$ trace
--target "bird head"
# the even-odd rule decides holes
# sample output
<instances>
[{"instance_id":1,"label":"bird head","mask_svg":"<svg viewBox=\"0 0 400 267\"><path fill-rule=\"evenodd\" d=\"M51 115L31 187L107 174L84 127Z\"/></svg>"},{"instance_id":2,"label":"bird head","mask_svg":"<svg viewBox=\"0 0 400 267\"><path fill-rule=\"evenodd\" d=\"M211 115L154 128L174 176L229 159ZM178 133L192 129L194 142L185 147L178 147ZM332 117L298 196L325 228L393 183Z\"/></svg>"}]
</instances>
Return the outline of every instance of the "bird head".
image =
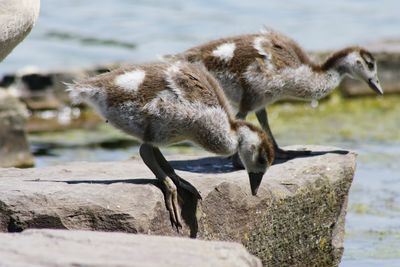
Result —
<instances>
[{"instance_id":1,"label":"bird head","mask_svg":"<svg viewBox=\"0 0 400 267\"><path fill-rule=\"evenodd\" d=\"M364 81L368 84L370 88L378 94L383 95L383 90L380 84L377 73L377 64L375 59L370 52L362 48L355 47L348 49L347 54L340 62L339 67L343 69L345 74L349 75L350 77Z\"/></svg>"},{"instance_id":2,"label":"bird head","mask_svg":"<svg viewBox=\"0 0 400 267\"><path fill-rule=\"evenodd\" d=\"M238 154L244 166L248 173L249 177L252 194L256 195L261 182L264 175L269 166L271 165L274 157L274 152L271 140L264 131L248 123L242 122L244 124L239 127L238 133L239 139Z\"/></svg>"}]
</instances>

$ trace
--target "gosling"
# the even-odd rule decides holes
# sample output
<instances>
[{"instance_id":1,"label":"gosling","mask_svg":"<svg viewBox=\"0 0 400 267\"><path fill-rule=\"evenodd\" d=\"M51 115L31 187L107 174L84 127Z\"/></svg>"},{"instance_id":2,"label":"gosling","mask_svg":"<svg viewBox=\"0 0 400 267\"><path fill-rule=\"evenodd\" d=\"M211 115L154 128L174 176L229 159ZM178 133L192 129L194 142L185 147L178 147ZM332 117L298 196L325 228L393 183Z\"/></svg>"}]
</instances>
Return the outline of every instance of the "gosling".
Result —
<instances>
[{"instance_id":1,"label":"gosling","mask_svg":"<svg viewBox=\"0 0 400 267\"><path fill-rule=\"evenodd\" d=\"M314 63L297 43L288 37L272 30L266 30L257 34L242 35L215 40L190 49L178 55L164 57L168 59L179 59L191 62L201 62L213 75L219 82L231 104L237 112L236 117L244 120L249 112L255 112L258 120L263 129L271 136L277 158L286 159L309 154L311 151L298 151L284 150L279 147L271 132L265 107L281 99L294 99L310 101L323 98L339 85L342 79L347 76L364 81L378 94L383 94L377 74L377 64L371 53L360 47L350 47L337 51L330 56L321 64Z\"/></svg>"},{"instance_id":2,"label":"gosling","mask_svg":"<svg viewBox=\"0 0 400 267\"><path fill-rule=\"evenodd\" d=\"M273 163L274 155L272 141L263 130L241 120L236 120L218 83L206 70L202 64L183 62L173 62L169 63L156 63L144 65L136 65L126 68L122 68L87 79L67 86L74 103L85 102L94 107L100 115L115 127L137 138L142 143L140 147L140 155L144 162L160 182L164 190L166 208L169 212L172 226L178 229L182 227L181 211L178 202L178 194L177 187L182 188L199 199L202 199L196 188L176 174L173 168L163 156L158 147L185 141L190 141L209 151L219 155L231 155L238 153L248 173L251 187L252 194L256 195L263 176L267 169Z\"/></svg>"}]
</instances>

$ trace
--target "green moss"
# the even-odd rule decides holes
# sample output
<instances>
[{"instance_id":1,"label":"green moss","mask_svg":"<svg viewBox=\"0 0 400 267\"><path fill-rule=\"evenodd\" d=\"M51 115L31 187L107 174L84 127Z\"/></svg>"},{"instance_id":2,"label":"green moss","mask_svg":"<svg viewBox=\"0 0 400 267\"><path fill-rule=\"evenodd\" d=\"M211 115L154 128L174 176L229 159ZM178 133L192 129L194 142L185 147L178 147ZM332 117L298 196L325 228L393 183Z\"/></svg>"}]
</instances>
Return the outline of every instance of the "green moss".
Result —
<instances>
[{"instance_id":1,"label":"green moss","mask_svg":"<svg viewBox=\"0 0 400 267\"><path fill-rule=\"evenodd\" d=\"M367 259L365 258L380 259L396 259L400 258L400 250L398 249L400 246L400 231L356 231L354 232L346 233L346 239L349 240L353 239L356 240L362 240L362 246L352 247L348 247L346 250L348 255L351 255L352 258L360 258Z\"/></svg>"},{"instance_id":2,"label":"green moss","mask_svg":"<svg viewBox=\"0 0 400 267\"><path fill-rule=\"evenodd\" d=\"M121 132L106 124L101 124L97 127L92 129L72 129L67 131L49 132L44 132L33 134L29 134L29 140L34 144L51 144L56 147L73 146L91 146L95 144L100 144L105 143L116 142L131 141L133 145L137 143L133 138Z\"/></svg>"},{"instance_id":3,"label":"green moss","mask_svg":"<svg viewBox=\"0 0 400 267\"><path fill-rule=\"evenodd\" d=\"M34 145L45 145L52 149L57 148L84 147L92 148L95 147L100 147L108 149L125 148L139 145L139 142L134 138L120 131L108 124L102 123L97 126L97 127L89 129L73 129L66 131L32 133L28 135L29 141ZM192 154L198 151L203 151L193 146L190 143L186 142L169 147L165 154Z\"/></svg>"},{"instance_id":4,"label":"green moss","mask_svg":"<svg viewBox=\"0 0 400 267\"><path fill-rule=\"evenodd\" d=\"M275 104L268 108L269 119L272 131L277 139L279 144L286 145L303 143L308 144L339 144L344 141L349 142L367 141L378 142L386 141L395 142L400 142L400 125L397 120L400 113L400 95L391 95L382 97L342 98L339 93L335 93L321 103L315 109L305 102L287 102ZM129 141L131 145L137 145L133 138L115 129L108 124L102 123L93 129L43 132L35 134L30 134L29 139L34 143L48 143L80 145L115 141L117 144L122 142L122 146L127 146ZM192 146L186 144L178 146L177 152L188 153ZM251 114L248 119L256 123L255 115Z\"/></svg>"},{"instance_id":5,"label":"green moss","mask_svg":"<svg viewBox=\"0 0 400 267\"><path fill-rule=\"evenodd\" d=\"M400 125L398 122L400 111L400 95L390 95L382 97L369 97L348 99L340 97L338 94L334 94L327 100L319 104L317 108L313 109L309 103L299 102L288 102L280 104L275 104L268 108L268 113L272 131L280 143L292 144L297 143L323 143L339 141L358 141L362 140L375 141L400 141ZM249 118L255 122L255 117L254 115Z\"/></svg>"},{"instance_id":6,"label":"green moss","mask_svg":"<svg viewBox=\"0 0 400 267\"><path fill-rule=\"evenodd\" d=\"M364 203L354 203L353 205L352 203L348 209L349 211L350 212L358 214L365 214L379 216L383 216L383 213L371 207Z\"/></svg>"},{"instance_id":7,"label":"green moss","mask_svg":"<svg viewBox=\"0 0 400 267\"><path fill-rule=\"evenodd\" d=\"M324 251L323 250L327 247L327 242L326 238L321 238L319 241L319 246L320 250Z\"/></svg>"}]
</instances>

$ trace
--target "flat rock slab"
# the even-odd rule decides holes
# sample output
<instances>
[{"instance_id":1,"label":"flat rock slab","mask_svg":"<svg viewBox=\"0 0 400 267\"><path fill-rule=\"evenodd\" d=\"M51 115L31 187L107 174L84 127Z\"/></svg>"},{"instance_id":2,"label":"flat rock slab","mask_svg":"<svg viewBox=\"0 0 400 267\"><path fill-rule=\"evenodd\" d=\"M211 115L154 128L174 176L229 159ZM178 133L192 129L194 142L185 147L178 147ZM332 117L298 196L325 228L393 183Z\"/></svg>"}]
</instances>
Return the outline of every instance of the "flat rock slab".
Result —
<instances>
[{"instance_id":1,"label":"flat rock slab","mask_svg":"<svg viewBox=\"0 0 400 267\"><path fill-rule=\"evenodd\" d=\"M306 147L314 151L323 151L310 157L294 159L271 167L267 172L256 197L251 195L247 173L243 171L233 171L229 161L218 158L192 158L185 156L169 157L180 175L195 186L201 193L203 200L196 205L188 196L183 195L183 216L187 223L179 234L172 228L164 203L164 198L156 180L139 158L121 162L92 163L80 162L66 165L32 169L19 169L9 168L0 170L0 231L7 232L21 231L28 228L52 228L86 230L117 231L158 235L196 236L201 239L210 240L236 241L244 244L251 253L259 257L265 265L287 266L300 265L334 266L339 263L343 250L344 220L348 194L355 169L355 154L329 147Z\"/></svg>"},{"instance_id":2,"label":"flat rock slab","mask_svg":"<svg viewBox=\"0 0 400 267\"><path fill-rule=\"evenodd\" d=\"M243 245L230 242L202 241L185 238L137 235L122 233L113 233L82 231L50 230L27 230L22 233L6 234L0 234L0 266L17 267L35 266L48 267L61 266L65 267L88 266L99 267L103 266L112 267L116 266L121 267L127 266L132 267L202 267L206 266L221 267L262 267L261 261L247 252Z\"/></svg>"}]
</instances>

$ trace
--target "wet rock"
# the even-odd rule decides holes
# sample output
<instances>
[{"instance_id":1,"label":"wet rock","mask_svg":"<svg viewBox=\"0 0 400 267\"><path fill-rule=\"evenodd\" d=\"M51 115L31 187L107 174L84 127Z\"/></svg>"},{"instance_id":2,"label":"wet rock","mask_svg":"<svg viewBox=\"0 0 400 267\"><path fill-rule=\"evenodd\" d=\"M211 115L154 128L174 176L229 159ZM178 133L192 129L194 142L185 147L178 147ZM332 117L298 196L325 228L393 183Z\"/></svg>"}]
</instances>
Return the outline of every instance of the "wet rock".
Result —
<instances>
[{"instance_id":1,"label":"wet rock","mask_svg":"<svg viewBox=\"0 0 400 267\"><path fill-rule=\"evenodd\" d=\"M93 76L97 74L106 72L112 69L123 65L121 64L110 64L106 65L94 66L92 68L82 69L76 69L56 70L48 71L35 68L26 68L21 70L14 74L5 74L0 79L0 86L12 88L22 101L27 104L28 108L33 111L42 110L57 110L67 105L70 105L70 100L66 91L65 83L72 83L73 81L82 79L89 76Z\"/></svg>"},{"instance_id":2,"label":"wet rock","mask_svg":"<svg viewBox=\"0 0 400 267\"><path fill-rule=\"evenodd\" d=\"M70 104L67 94L65 91L65 83L69 83L76 79L80 79L87 76L87 71L83 70L66 70L61 72L57 71L48 72L36 69L25 69L27 70L22 70L16 75L14 83L8 86L13 87L19 97L27 106L32 112L46 110L59 110Z\"/></svg>"},{"instance_id":3,"label":"wet rock","mask_svg":"<svg viewBox=\"0 0 400 267\"><path fill-rule=\"evenodd\" d=\"M33 158L30 150L25 131L27 111L24 105L19 100L12 96L5 90L0 90L0 167L12 167L10 166L22 167L33 166Z\"/></svg>"},{"instance_id":4,"label":"wet rock","mask_svg":"<svg viewBox=\"0 0 400 267\"><path fill-rule=\"evenodd\" d=\"M38 132L66 130L73 128L90 128L99 124L102 120L90 109L76 107L72 107L67 93L65 90L65 83L69 83L87 76L91 73L97 73L97 69L93 70L72 70L47 72L34 69L24 69L14 75L9 74L3 76L0 80L0 85L3 84L26 105L29 111L30 115L27 125L27 132Z\"/></svg>"},{"instance_id":5,"label":"wet rock","mask_svg":"<svg viewBox=\"0 0 400 267\"><path fill-rule=\"evenodd\" d=\"M118 233L113 233L82 231L42 230L27 230L22 233L14 234L0 234L0 256L2 265L11 267L16 266L83 266L154 267L184 267L188 266L195 267L211 266L216 267L262 267L261 261L248 253L242 245L233 243L223 242L192 240L191 239Z\"/></svg>"},{"instance_id":6,"label":"wet rock","mask_svg":"<svg viewBox=\"0 0 400 267\"><path fill-rule=\"evenodd\" d=\"M196 236L201 239L212 240L234 241L243 243L251 253L259 257L265 265L280 266L336 266L340 260L343 250L344 224L348 193L355 170L355 154L324 147L307 147L316 151L324 151L307 158L299 158L272 166L264 178L257 195L252 197L246 172L233 170L230 161L218 158L189 158L185 156L170 157L179 174L198 188L203 198L196 213L194 200L183 193L183 214L186 224L180 234L171 228L168 213L165 208L163 195L153 175L138 158L123 162L90 163L79 162L62 166L20 170L14 169L1 169L0 177L0 231L21 231L28 228L49 228L116 231L157 235L167 235Z\"/></svg>"},{"instance_id":7,"label":"wet rock","mask_svg":"<svg viewBox=\"0 0 400 267\"><path fill-rule=\"evenodd\" d=\"M72 83L73 81L82 79L86 77L106 72L121 65L122 64L110 64L106 65L96 66L88 69L73 69L58 71L47 71L34 68L29 68L23 69L14 74L6 74L0 77L0 86L6 87L16 95L27 107L31 114L27 128L28 132L33 132L56 131L82 127L89 128L99 124L102 120L90 109L88 109L83 105L79 107L71 107L70 99L67 92L65 91L66 87L65 83Z\"/></svg>"}]
</instances>

